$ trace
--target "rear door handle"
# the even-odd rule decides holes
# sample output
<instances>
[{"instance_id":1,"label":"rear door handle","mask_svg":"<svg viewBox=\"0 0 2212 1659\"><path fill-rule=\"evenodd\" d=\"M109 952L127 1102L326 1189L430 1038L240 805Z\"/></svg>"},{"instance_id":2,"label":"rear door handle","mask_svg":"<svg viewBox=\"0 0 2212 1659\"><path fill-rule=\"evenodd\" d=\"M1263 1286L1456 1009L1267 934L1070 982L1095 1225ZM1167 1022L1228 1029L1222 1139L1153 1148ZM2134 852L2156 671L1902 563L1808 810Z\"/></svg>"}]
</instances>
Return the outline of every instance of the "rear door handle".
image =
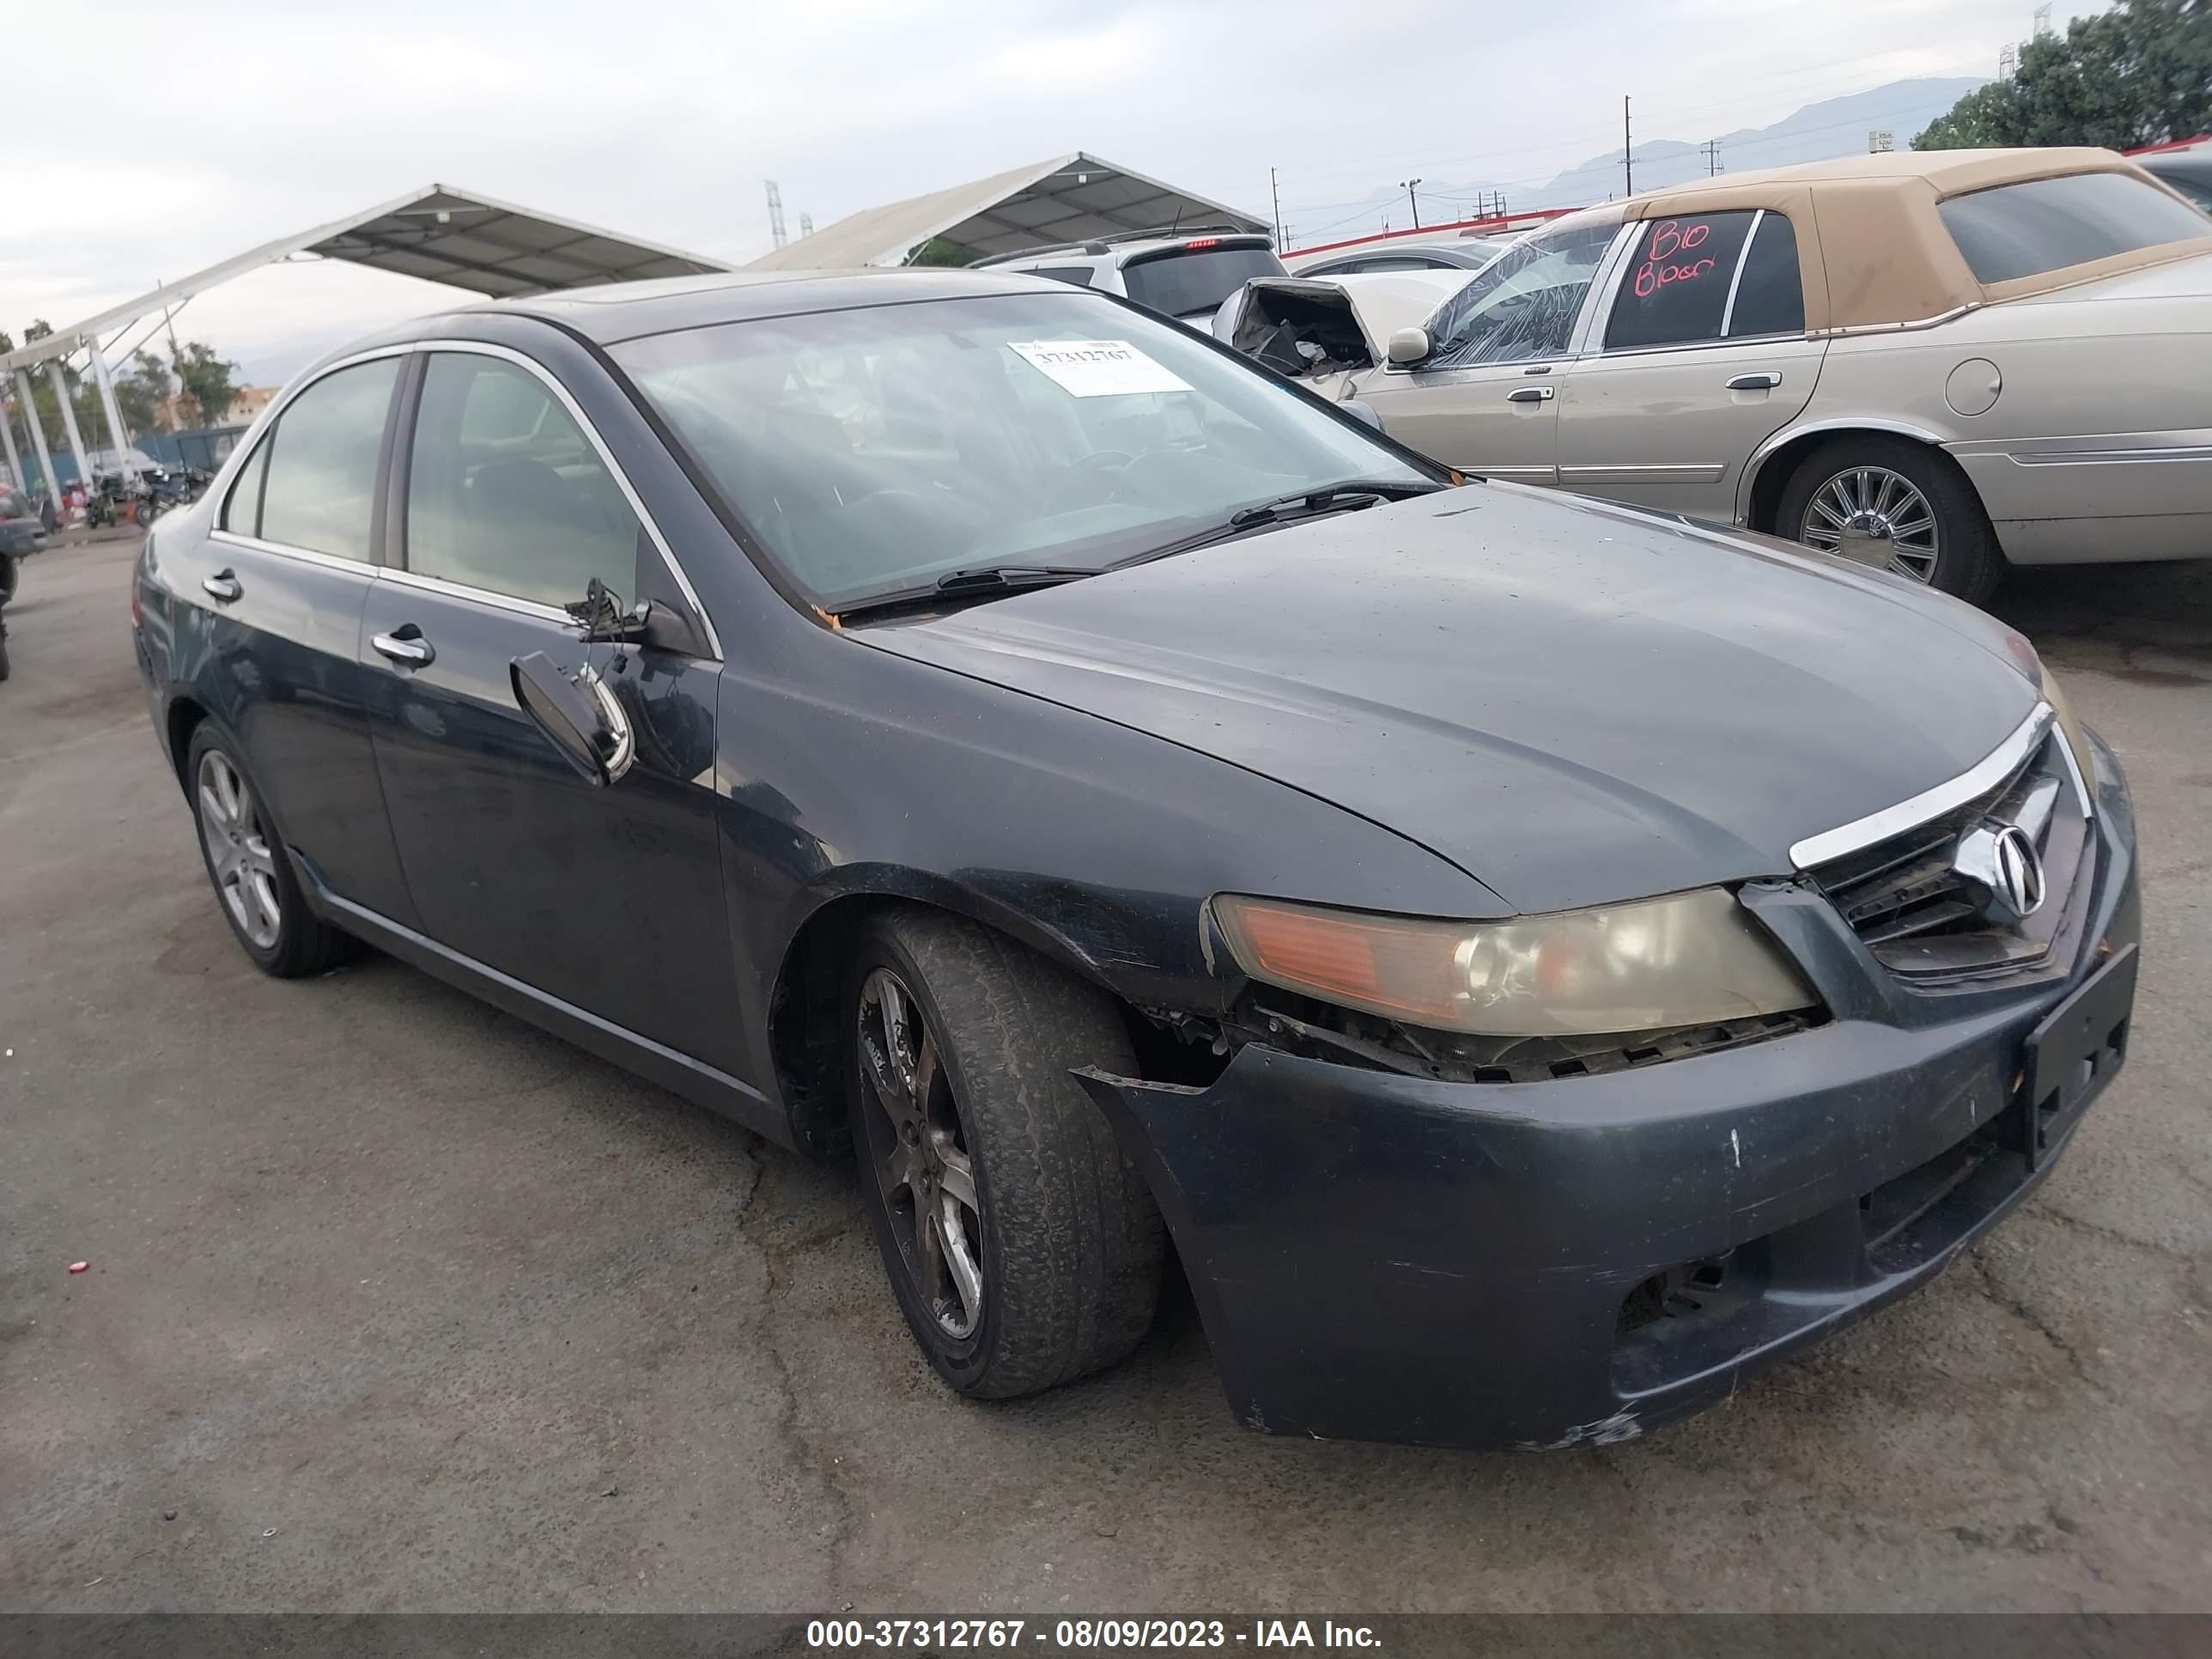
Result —
<instances>
[{"instance_id":1,"label":"rear door handle","mask_svg":"<svg viewBox=\"0 0 2212 1659\"><path fill-rule=\"evenodd\" d=\"M1552 400L1555 395L1555 387L1547 386L1526 386L1516 387L1508 393L1506 402L1517 404L1537 403Z\"/></svg>"},{"instance_id":2,"label":"rear door handle","mask_svg":"<svg viewBox=\"0 0 2212 1659\"><path fill-rule=\"evenodd\" d=\"M1778 387L1782 381L1782 375L1778 372L1754 372L1738 374L1729 380L1725 385L1729 390L1768 390Z\"/></svg>"},{"instance_id":3,"label":"rear door handle","mask_svg":"<svg viewBox=\"0 0 2212 1659\"><path fill-rule=\"evenodd\" d=\"M202 585L204 591L220 603L228 604L236 600L242 596L242 586L231 569L226 568L203 580Z\"/></svg>"},{"instance_id":4,"label":"rear door handle","mask_svg":"<svg viewBox=\"0 0 2212 1659\"><path fill-rule=\"evenodd\" d=\"M426 665L434 660L435 652L416 624L407 623L390 633L374 635L371 641L374 648L392 661L410 666Z\"/></svg>"}]
</instances>

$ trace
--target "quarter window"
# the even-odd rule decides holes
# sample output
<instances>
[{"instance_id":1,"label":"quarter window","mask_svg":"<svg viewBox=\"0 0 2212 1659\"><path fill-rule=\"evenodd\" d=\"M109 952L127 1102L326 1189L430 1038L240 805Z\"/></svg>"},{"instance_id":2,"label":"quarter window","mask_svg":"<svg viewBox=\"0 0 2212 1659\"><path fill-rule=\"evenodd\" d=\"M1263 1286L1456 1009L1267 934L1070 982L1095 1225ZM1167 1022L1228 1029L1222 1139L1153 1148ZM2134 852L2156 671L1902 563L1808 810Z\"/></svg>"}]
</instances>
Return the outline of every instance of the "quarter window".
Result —
<instances>
[{"instance_id":1,"label":"quarter window","mask_svg":"<svg viewBox=\"0 0 2212 1659\"><path fill-rule=\"evenodd\" d=\"M1997 284L2160 245L2212 236L2202 214L2144 180L2127 173L2104 172L2034 179L1989 188L1942 201L1939 216L1978 282Z\"/></svg>"},{"instance_id":2,"label":"quarter window","mask_svg":"<svg viewBox=\"0 0 2212 1659\"><path fill-rule=\"evenodd\" d=\"M1608 351L1717 340L1722 337L1731 283L1755 216L1752 211L1726 211L1657 219L1644 228L1631 254L1606 330L1604 343Z\"/></svg>"},{"instance_id":3,"label":"quarter window","mask_svg":"<svg viewBox=\"0 0 2212 1659\"><path fill-rule=\"evenodd\" d=\"M288 405L261 448L268 459L249 462L249 470L265 466L258 533L265 540L351 559L368 560L372 556L373 504L383 433L401 361L396 355L341 369L311 385ZM243 500L235 490L229 504L234 513Z\"/></svg>"},{"instance_id":4,"label":"quarter window","mask_svg":"<svg viewBox=\"0 0 2212 1659\"><path fill-rule=\"evenodd\" d=\"M634 598L641 526L612 474L577 423L534 374L500 359L465 353L436 353L428 362L411 445L405 531L406 568L419 574L553 606L580 600L594 576L624 600Z\"/></svg>"},{"instance_id":5,"label":"quarter window","mask_svg":"<svg viewBox=\"0 0 2212 1659\"><path fill-rule=\"evenodd\" d=\"M222 526L227 531L250 537L258 536L263 483L270 446L266 440L260 443L241 467L225 501Z\"/></svg>"}]
</instances>

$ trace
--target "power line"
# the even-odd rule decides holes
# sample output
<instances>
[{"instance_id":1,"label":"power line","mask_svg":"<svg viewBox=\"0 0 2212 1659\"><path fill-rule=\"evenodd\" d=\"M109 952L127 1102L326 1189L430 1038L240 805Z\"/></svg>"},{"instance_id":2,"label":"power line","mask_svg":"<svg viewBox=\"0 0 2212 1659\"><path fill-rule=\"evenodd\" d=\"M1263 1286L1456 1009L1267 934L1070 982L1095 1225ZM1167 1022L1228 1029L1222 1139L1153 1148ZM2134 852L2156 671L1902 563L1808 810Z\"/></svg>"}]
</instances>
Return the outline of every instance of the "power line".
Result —
<instances>
[{"instance_id":1,"label":"power line","mask_svg":"<svg viewBox=\"0 0 2212 1659\"><path fill-rule=\"evenodd\" d=\"M1863 112L1849 119L1789 131L1757 138L1741 140L1730 148L1730 155L1740 160L1743 152L1782 144L1831 131L1854 129L1863 130L1864 123L1911 112L1921 106L1917 103L1908 106L1898 106L1884 110ZM1583 167L1571 167L1547 173L1519 178L1486 181L1486 187L1532 186L1544 185L1564 174L1584 171ZM1369 213L1382 210L1380 203L1371 201L1361 212ZM1335 204L1321 204L1324 209Z\"/></svg>"},{"instance_id":2,"label":"power line","mask_svg":"<svg viewBox=\"0 0 2212 1659\"><path fill-rule=\"evenodd\" d=\"M1562 130L1559 137L1541 143L1443 156L1417 151L1401 150L1363 158L1341 159L1316 168L1291 168L1293 181L1387 169L1414 159L1433 167L1454 166L1557 149L1586 138L1595 142L1609 135L1610 128L1595 124L1577 128ZM1775 94L1771 90L1742 97L1646 110L1647 122L1773 101ZM1812 77L1830 77L1837 70L1896 56L1893 50L1760 76L1761 84L1771 88L1778 82ZM1860 87L1832 97L1852 97L1875 88ZM1858 125L1857 118L1839 125ZM1812 101L1832 101L1829 97Z\"/></svg>"}]
</instances>

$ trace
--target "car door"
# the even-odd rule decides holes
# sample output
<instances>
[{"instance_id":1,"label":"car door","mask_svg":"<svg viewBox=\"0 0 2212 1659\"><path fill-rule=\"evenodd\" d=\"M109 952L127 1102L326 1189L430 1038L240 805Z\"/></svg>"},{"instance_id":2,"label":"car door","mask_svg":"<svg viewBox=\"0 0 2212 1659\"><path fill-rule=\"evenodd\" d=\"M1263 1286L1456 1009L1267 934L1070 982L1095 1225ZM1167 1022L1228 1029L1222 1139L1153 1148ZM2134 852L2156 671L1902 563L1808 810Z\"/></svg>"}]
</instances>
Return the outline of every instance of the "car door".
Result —
<instances>
[{"instance_id":1,"label":"car door","mask_svg":"<svg viewBox=\"0 0 2212 1659\"><path fill-rule=\"evenodd\" d=\"M1801 412L1812 396L1827 343L1806 337L1804 293L1796 228L1786 214L1747 209L1662 219L1644 223L1620 269L1602 330L1590 350L1565 369L1560 384L1558 463L1561 484L1576 491L1725 522L1733 521L1742 471L1760 443Z\"/></svg>"},{"instance_id":2,"label":"car door","mask_svg":"<svg viewBox=\"0 0 2212 1659\"><path fill-rule=\"evenodd\" d=\"M398 855L425 933L441 945L621 1030L726 1071L740 1063L736 992L716 832L713 723L717 673L703 618L687 615L663 546L603 443L550 373L505 348L453 345L428 351L394 461L391 565L374 586L363 616L362 657L379 678L369 723ZM635 760L618 781L597 788L577 774L515 700L509 664L539 651L571 673L589 661L614 686L635 735ZM626 605L642 593L671 608L695 644L589 645L562 605L580 600L595 575Z\"/></svg>"},{"instance_id":3,"label":"car door","mask_svg":"<svg viewBox=\"0 0 2212 1659\"><path fill-rule=\"evenodd\" d=\"M1619 220L1605 216L1540 233L1506 252L1455 294L1425 325L1431 356L1409 368L1395 365L1362 372L1357 393L1376 409L1390 436L1446 465L1513 482L1547 484L1557 482L1557 386L1596 278L1620 232Z\"/></svg>"},{"instance_id":4,"label":"car door","mask_svg":"<svg viewBox=\"0 0 2212 1659\"><path fill-rule=\"evenodd\" d=\"M191 611L172 619L174 660L198 695L238 737L255 785L278 829L316 885L405 925L415 916L389 832L367 722L371 680L358 661L358 634L366 598L374 583L380 515L379 483L404 356L397 350L333 368L292 396L231 478L206 538L159 551L166 578Z\"/></svg>"}]
</instances>

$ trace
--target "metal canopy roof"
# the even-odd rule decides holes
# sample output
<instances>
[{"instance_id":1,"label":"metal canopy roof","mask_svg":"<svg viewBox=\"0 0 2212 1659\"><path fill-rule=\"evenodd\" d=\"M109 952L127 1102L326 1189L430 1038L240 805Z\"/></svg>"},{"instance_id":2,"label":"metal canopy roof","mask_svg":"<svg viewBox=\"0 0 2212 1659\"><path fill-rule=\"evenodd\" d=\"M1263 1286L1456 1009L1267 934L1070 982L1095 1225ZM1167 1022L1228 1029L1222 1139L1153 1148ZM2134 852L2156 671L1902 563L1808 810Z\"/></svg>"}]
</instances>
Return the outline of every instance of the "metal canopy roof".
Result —
<instances>
[{"instance_id":1,"label":"metal canopy roof","mask_svg":"<svg viewBox=\"0 0 2212 1659\"><path fill-rule=\"evenodd\" d=\"M750 263L748 270L820 270L903 264L921 245L938 236L984 256L1170 225L1231 224L1249 231L1268 231L1270 222L1079 152L955 187L858 212Z\"/></svg>"},{"instance_id":2,"label":"metal canopy roof","mask_svg":"<svg viewBox=\"0 0 2212 1659\"><path fill-rule=\"evenodd\" d=\"M485 196L434 183L397 200L262 246L98 314L0 357L0 374L70 354L88 341L263 265L307 253L461 287L491 297L504 298L606 283L726 271L727 264L524 209Z\"/></svg>"}]
</instances>

